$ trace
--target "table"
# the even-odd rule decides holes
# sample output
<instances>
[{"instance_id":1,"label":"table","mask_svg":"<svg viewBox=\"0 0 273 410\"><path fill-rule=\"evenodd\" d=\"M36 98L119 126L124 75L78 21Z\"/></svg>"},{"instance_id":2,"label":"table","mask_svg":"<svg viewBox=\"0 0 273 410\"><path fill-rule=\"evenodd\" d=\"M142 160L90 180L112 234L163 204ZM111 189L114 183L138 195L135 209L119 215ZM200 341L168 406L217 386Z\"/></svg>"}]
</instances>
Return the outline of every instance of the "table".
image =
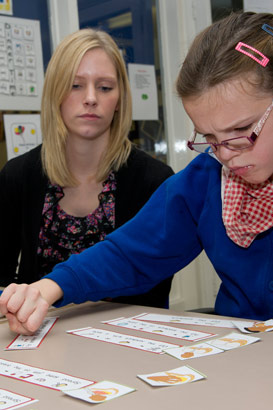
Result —
<instances>
[{"instance_id":1,"label":"table","mask_svg":"<svg viewBox=\"0 0 273 410\"><path fill-rule=\"evenodd\" d=\"M156 313L203 317L210 317L199 313L179 312L155 308L119 304L108 302L90 302L80 305L72 305L59 309L52 309L48 316L60 316L59 320L38 349L21 351L7 351L3 350L15 336L8 329L7 321L0 322L1 337L0 342L1 358L51 370L67 373L74 376L97 381L108 380L134 387L136 391L102 404L95 405L112 410L146 410L177 409L198 410L214 410L237 409L260 410L272 408L273 404L272 392L273 388L273 332L259 333L260 342L221 354L184 361L179 360L167 354L160 355L88 339L66 334L66 330L91 326L157 340L186 345L191 343L156 335L108 326L100 321L146 313ZM1 388L36 398L40 401L25 407L29 410L62 410L89 409L92 404L66 396L61 392L0 376ZM140 380L136 375L168 370L188 364L206 375L207 379L179 386L161 387L153 387ZM226 328L204 327L189 325L175 325L181 327L224 335L232 331Z\"/></svg>"}]
</instances>

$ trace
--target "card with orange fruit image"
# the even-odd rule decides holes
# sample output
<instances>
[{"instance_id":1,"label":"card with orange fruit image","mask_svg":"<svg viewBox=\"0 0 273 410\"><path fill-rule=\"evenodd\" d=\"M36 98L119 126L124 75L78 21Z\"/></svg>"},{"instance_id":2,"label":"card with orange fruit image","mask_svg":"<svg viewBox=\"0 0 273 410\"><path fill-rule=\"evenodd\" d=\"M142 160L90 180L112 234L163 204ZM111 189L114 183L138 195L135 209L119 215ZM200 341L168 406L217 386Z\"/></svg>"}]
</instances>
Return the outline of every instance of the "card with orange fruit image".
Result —
<instances>
[{"instance_id":1,"label":"card with orange fruit image","mask_svg":"<svg viewBox=\"0 0 273 410\"><path fill-rule=\"evenodd\" d=\"M83 400L90 403L101 403L121 396L136 390L133 388L109 381L101 381L92 385L83 388L68 390L64 390L63 393L72 397Z\"/></svg>"},{"instance_id":2,"label":"card with orange fruit image","mask_svg":"<svg viewBox=\"0 0 273 410\"><path fill-rule=\"evenodd\" d=\"M197 381L206 378L206 376L198 371L189 366L181 366L183 367L176 368L171 370L136 376L144 381L149 384L156 387L163 386L172 386Z\"/></svg>"},{"instance_id":3,"label":"card with orange fruit image","mask_svg":"<svg viewBox=\"0 0 273 410\"><path fill-rule=\"evenodd\" d=\"M233 322L234 324L241 332L246 333L251 333L268 332L273 330L273 319L269 319L271 320L263 321L235 321Z\"/></svg>"},{"instance_id":4,"label":"card with orange fruit image","mask_svg":"<svg viewBox=\"0 0 273 410\"><path fill-rule=\"evenodd\" d=\"M180 360L184 360L196 358L206 356L212 355L225 352L224 351L224 350L218 348L210 345L206 343L200 343L189 346L183 346L175 348L166 349L165 352L170 355Z\"/></svg>"},{"instance_id":5,"label":"card with orange fruit image","mask_svg":"<svg viewBox=\"0 0 273 410\"><path fill-rule=\"evenodd\" d=\"M252 336L239 334L239 333L232 332L232 333L226 335L216 339L213 339L209 341L207 341L208 344L223 350L229 350L240 347L246 346L255 342L260 341L260 338Z\"/></svg>"}]
</instances>

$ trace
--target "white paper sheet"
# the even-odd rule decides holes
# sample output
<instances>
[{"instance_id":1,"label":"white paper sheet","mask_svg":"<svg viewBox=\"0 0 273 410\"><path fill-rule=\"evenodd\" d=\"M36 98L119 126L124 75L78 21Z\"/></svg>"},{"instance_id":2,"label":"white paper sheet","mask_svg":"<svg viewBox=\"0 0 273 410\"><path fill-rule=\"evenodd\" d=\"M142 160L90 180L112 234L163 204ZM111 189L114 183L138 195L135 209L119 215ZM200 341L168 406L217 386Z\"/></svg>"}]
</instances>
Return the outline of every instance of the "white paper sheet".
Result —
<instances>
[{"instance_id":1,"label":"white paper sheet","mask_svg":"<svg viewBox=\"0 0 273 410\"><path fill-rule=\"evenodd\" d=\"M7 152L7 156L8 160L12 158L16 157L36 147L42 142L42 138L40 124L40 114L4 114L4 123L6 139Z\"/></svg>"},{"instance_id":2,"label":"white paper sheet","mask_svg":"<svg viewBox=\"0 0 273 410\"><path fill-rule=\"evenodd\" d=\"M60 390L78 388L93 384L94 381L83 379L68 375L63 373L30 366L26 364L0 359L0 375L8 377L30 383L49 388L56 390Z\"/></svg>"},{"instance_id":3,"label":"white paper sheet","mask_svg":"<svg viewBox=\"0 0 273 410\"><path fill-rule=\"evenodd\" d=\"M158 106L157 89L155 73L155 69L154 65L134 64L128 64L128 74L131 87L133 107L133 120L158 120Z\"/></svg>"},{"instance_id":4,"label":"white paper sheet","mask_svg":"<svg viewBox=\"0 0 273 410\"><path fill-rule=\"evenodd\" d=\"M266 12L273 13L273 4L272 0L244 0L244 11L252 11L260 13L261 12Z\"/></svg>"},{"instance_id":5,"label":"white paper sheet","mask_svg":"<svg viewBox=\"0 0 273 410\"><path fill-rule=\"evenodd\" d=\"M39 400L33 398L21 395L8 390L0 389L0 410L8 410L17 409L36 402Z\"/></svg>"},{"instance_id":6,"label":"white paper sheet","mask_svg":"<svg viewBox=\"0 0 273 410\"><path fill-rule=\"evenodd\" d=\"M155 322L184 324L216 327L225 328L235 328L234 324L230 320L226 320L214 318L210 318L183 316L174 315L154 314L145 313L132 317L136 320L151 321Z\"/></svg>"},{"instance_id":7,"label":"white paper sheet","mask_svg":"<svg viewBox=\"0 0 273 410\"><path fill-rule=\"evenodd\" d=\"M192 341L197 341L215 336L216 335L212 333L208 333L175 327L172 327L159 324L155 324L143 321L137 320L132 319L134 318L126 318L122 319L113 320L106 322L102 322L111 325L130 329L149 333L154 334L176 338L183 340Z\"/></svg>"},{"instance_id":8,"label":"white paper sheet","mask_svg":"<svg viewBox=\"0 0 273 410\"><path fill-rule=\"evenodd\" d=\"M89 327L88 328L71 330L67 331L67 333L83 337L115 344L122 346L129 347L150 352L160 354L164 354L165 349L179 346L174 344L161 342L159 341L137 337L115 332Z\"/></svg>"},{"instance_id":9,"label":"white paper sheet","mask_svg":"<svg viewBox=\"0 0 273 410\"><path fill-rule=\"evenodd\" d=\"M6 350L18 350L35 349L39 347L46 336L52 328L57 320L59 318L57 317L47 317L49 318L45 318L42 324L39 329L35 332L35 334L27 336L23 335L18 335L6 348Z\"/></svg>"}]
</instances>

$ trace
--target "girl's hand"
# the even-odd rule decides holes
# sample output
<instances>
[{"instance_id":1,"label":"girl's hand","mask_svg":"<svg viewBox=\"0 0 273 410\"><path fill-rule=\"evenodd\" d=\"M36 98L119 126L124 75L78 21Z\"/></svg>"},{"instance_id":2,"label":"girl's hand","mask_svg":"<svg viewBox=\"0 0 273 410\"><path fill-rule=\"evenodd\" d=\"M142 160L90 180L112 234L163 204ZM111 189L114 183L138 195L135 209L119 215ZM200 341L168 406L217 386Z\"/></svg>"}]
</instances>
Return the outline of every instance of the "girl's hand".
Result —
<instances>
[{"instance_id":1,"label":"girl's hand","mask_svg":"<svg viewBox=\"0 0 273 410\"><path fill-rule=\"evenodd\" d=\"M22 284L19 285L14 283L5 288L0 298L0 311L8 320L10 329L14 332L26 335L32 335L40 327L48 311L49 306L57 300L62 297L62 292L59 286L54 282L48 279L43 279L30 285Z\"/></svg>"}]
</instances>

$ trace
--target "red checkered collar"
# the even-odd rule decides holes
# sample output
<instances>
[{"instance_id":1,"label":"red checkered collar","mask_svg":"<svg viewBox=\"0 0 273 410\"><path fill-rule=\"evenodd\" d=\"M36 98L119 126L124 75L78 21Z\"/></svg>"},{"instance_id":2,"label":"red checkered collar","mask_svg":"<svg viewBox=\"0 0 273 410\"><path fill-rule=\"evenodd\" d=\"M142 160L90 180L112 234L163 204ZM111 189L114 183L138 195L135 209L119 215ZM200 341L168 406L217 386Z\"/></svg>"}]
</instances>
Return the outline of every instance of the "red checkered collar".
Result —
<instances>
[{"instance_id":1,"label":"red checkered collar","mask_svg":"<svg viewBox=\"0 0 273 410\"><path fill-rule=\"evenodd\" d=\"M250 184L224 167L222 169L222 199L223 207L222 214L223 222L225 226L227 234L231 240L240 246L246 248L248 248L258 234L267 230L273 226L273 182L268 180L261 184Z\"/></svg>"}]
</instances>

